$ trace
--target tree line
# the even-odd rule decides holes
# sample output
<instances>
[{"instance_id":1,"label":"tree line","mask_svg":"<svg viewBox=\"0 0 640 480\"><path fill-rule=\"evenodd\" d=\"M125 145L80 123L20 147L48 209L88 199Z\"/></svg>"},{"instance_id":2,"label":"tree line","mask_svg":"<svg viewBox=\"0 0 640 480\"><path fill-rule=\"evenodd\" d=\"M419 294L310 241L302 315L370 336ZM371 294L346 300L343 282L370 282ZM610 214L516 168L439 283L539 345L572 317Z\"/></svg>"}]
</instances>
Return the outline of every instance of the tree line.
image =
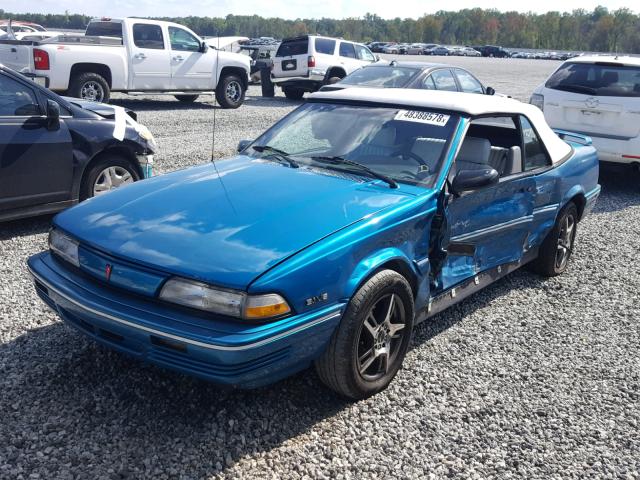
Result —
<instances>
[{"instance_id":1,"label":"tree line","mask_svg":"<svg viewBox=\"0 0 640 480\"><path fill-rule=\"evenodd\" d=\"M328 18L287 20L279 18L266 18L256 15L248 16L228 15L224 18L214 17L191 16L175 18L162 17L156 18L184 24L202 36L246 36L251 37L268 36L280 38L306 34L317 34L348 39L361 42L376 41L416 42L473 45L493 44L514 48L640 53L640 16L627 8L611 11L605 7L599 6L592 11L580 9L571 12L523 13L476 8L457 11L441 11L415 19L407 18L384 19L374 14L367 13L361 17L336 20ZM78 14L51 14L9 13L0 9L0 18L10 18L39 23L49 28L84 29L91 17Z\"/></svg>"}]
</instances>

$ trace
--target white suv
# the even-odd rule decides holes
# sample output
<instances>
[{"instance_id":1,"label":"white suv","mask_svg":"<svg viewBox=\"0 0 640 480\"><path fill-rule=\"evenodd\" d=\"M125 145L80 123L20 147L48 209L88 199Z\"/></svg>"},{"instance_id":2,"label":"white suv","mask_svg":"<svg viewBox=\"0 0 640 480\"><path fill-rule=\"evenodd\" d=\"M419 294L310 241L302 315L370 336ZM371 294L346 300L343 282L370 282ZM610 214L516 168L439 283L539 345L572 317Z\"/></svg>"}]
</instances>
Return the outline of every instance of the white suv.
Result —
<instances>
[{"instance_id":1,"label":"white suv","mask_svg":"<svg viewBox=\"0 0 640 480\"><path fill-rule=\"evenodd\" d=\"M273 60L271 79L273 83L281 87L286 97L292 99L301 99L305 92L315 92L323 85L336 82L360 67L375 62L376 58L367 47L363 45L339 39L315 36L302 36L293 38L284 39L280 45Z\"/></svg>"},{"instance_id":2,"label":"white suv","mask_svg":"<svg viewBox=\"0 0 640 480\"><path fill-rule=\"evenodd\" d=\"M555 128L577 132L591 136L601 161L640 165L640 58L611 56L584 56L571 59L565 62L540 86L533 93L530 102L542 109L549 125Z\"/></svg>"}]
</instances>

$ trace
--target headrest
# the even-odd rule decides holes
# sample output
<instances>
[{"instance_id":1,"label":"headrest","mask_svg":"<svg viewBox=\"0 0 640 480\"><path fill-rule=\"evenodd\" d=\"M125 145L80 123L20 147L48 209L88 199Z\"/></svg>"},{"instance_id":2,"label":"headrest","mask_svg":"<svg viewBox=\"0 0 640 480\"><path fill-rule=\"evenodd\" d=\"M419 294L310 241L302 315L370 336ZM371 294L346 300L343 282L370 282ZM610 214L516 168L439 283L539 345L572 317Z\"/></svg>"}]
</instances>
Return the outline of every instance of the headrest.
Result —
<instances>
[{"instance_id":1,"label":"headrest","mask_svg":"<svg viewBox=\"0 0 640 480\"><path fill-rule=\"evenodd\" d=\"M461 161L479 164L488 164L490 155L491 147L490 141L484 138L470 137L466 137L463 142L457 157L457 161Z\"/></svg>"}]
</instances>

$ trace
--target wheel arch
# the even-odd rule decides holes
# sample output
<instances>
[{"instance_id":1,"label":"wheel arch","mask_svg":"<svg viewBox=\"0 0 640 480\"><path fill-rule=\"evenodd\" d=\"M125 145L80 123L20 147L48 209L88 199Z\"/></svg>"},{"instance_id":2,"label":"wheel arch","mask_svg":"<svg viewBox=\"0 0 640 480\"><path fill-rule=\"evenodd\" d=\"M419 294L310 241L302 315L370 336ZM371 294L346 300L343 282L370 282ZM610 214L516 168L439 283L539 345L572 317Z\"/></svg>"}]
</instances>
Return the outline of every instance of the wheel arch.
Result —
<instances>
[{"instance_id":1,"label":"wheel arch","mask_svg":"<svg viewBox=\"0 0 640 480\"><path fill-rule=\"evenodd\" d=\"M388 248L377 252L361 260L354 269L347 286L349 297L352 297L358 289L377 273L383 270L389 269L394 271L406 278L410 285L415 299L418 293L419 279L416 271L411 262L403 252L395 248Z\"/></svg>"},{"instance_id":2,"label":"wheel arch","mask_svg":"<svg viewBox=\"0 0 640 480\"><path fill-rule=\"evenodd\" d=\"M218 79L218 84L221 79L228 75L234 74L239 76L242 82L243 87L246 91L248 88L248 76L246 70L240 67L232 66L226 66L221 69L219 78Z\"/></svg>"},{"instance_id":3,"label":"wheel arch","mask_svg":"<svg viewBox=\"0 0 640 480\"><path fill-rule=\"evenodd\" d=\"M558 211L558 213L567 205L572 202L576 205L578 212L578 220L582 219L584 211L586 204L586 196L582 187L578 185L576 185L566 194L561 205L561 207Z\"/></svg>"},{"instance_id":4,"label":"wheel arch","mask_svg":"<svg viewBox=\"0 0 640 480\"><path fill-rule=\"evenodd\" d=\"M106 65L98 63L85 63L77 63L72 66L70 72L70 81L77 76L83 73L95 73L102 76L105 80L110 88L112 88L112 73L110 67Z\"/></svg>"},{"instance_id":5,"label":"wheel arch","mask_svg":"<svg viewBox=\"0 0 640 480\"><path fill-rule=\"evenodd\" d=\"M112 145L114 146L109 146L93 155L90 160L85 163L80 174L80 180L77 184L77 189L76 196L79 197L83 184L90 169L106 155L111 154L123 157L130 161L135 168L140 179L144 178L143 172L134 152L129 148L123 145Z\"/></svg>"}]
</instances>

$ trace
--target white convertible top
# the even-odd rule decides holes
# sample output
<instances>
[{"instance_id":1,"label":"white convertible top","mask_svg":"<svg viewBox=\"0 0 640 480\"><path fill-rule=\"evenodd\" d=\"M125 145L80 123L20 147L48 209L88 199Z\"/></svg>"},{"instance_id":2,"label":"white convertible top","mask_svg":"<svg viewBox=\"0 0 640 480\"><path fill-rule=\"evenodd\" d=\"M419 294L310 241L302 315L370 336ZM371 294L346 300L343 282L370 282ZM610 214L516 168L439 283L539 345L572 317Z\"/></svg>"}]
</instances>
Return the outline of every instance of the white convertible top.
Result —
<instances>
[{"instance_id":1,"label":"white convertible top","mask_svg":"<svg viewBox=\"0 0 640 480\"><path fill-rule=\"evenodd\" d=\"M372 102L410 107L429 108L456 112L470 116L478 116L496 114L521 114L527 117L544 143L551 157L553 163L557 163L568 155L571 151L571 147L564 141L558 137L548 125L541 110L534 106L514 99L502 96L414 89L386 88L347 88L339 90L322 92L317 92L309 96L309 99L320 100L332 100L362 102Z\"/></svg>"}]
</instances>

